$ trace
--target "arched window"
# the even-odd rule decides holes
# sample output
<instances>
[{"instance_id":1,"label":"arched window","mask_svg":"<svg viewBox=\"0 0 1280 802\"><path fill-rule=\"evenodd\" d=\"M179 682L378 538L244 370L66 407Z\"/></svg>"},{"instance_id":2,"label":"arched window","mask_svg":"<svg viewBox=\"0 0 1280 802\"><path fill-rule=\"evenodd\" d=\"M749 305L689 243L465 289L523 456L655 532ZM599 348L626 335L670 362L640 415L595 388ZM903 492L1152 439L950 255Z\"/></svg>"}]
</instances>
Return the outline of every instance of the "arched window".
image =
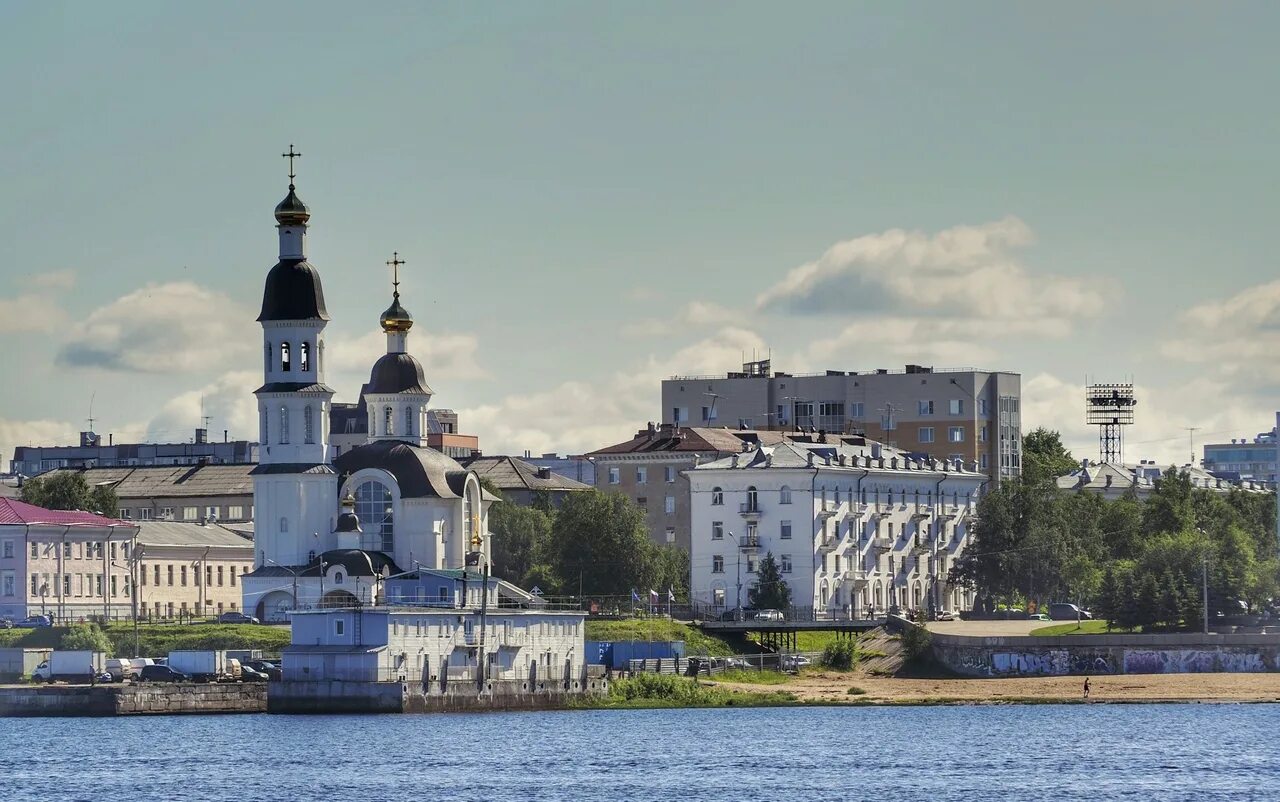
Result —
<instances>
[{"instance_id":1,"label":"arched window","mask_svg":"<svg viewBox=\"0 0 1280 802\"><path fill-rule=\"evenodd\" d=\"M314 412L312 407L308 405L304 410L304 439L306 444L312 444L315 442L314 433Z\"/></svg>"},{"instance_id":2,"label":"arched window","mask_svg":"<svg viewBox=\"0 0 1280 802\"><path fill-rule=\"evenodd\" d=\"M287 372L291 370L290 345L287 341L286 342L281 343L281 370Z\"/></svg>"},{"instance_id":3,"label":"arched window","mask_svg":"<svg viewBox=\"0 0 1280 802\"><path fill-rule=\"evenodd\" d=\"M287 407L282 406L280 409L280 425L279 444L289 444L289 415Z\"/></svg>"},{"instance_id":4,"label":"arched window","mask_svg":"<svg viewBox=\"0 0 1280 802\"><path fill-rule=\"evenodd\" d=\"M473 547L472 538L476 533L473 518L476 509L471 488L468 487L465 492L464 497L463 515L464 519L464 534L466 539L465 550L470 551Z\"/></svg>"},{"instance_id":5,"label":"arched window","mask_svg":"<svg viewBox=\"0 0 1280 802\"><path fill-rule=\"evenodd\" d=\"M406 406L404 409L405 429L404 434L411 437L414 433L413 418L413 410L411 406Z\"/></svg>"},{"instance_id":6,"label":"arched window","mask_svg":"<svg viewBox=\"0 0 1280 802\"><path fill-rule=\"evenodd\" d=\"M755 486L750 486L747 490L747 511L758 511L758 492Z\"/></svg>"},{"instance_id":7,"label":"arched window","mask_svg":"<svg viewBox=\"0 0 1280 802\"><path fill-rule=\"evenodd\" d=\"M712 490L712 499L711 501L712 505L723 505L723 492L721 487L714 487Z\"/></svg>"},{"instance_id":8,"label":"arched window","mask_svg":"<svg viewBox=\"0 0 1280 802\"><path fill-rule=\"evenodd\" d=\"M361 547L374 549L389 553L393 551L393 497L391 492L385 485L375 480L369 480L359 485L355 492L355 511L366 539Z\"/></svg>"},{"instance_id":9,"label":"arched window","mask_svg":"<svg viewBox=\"0 0 1280 802\"><path fill-rule=\"evenodd\" d=\"M316 553L314 550L310 550L308 556L308 564L315 562L316 558Z\"/></svg>"},{"instance_id":10,"label":"arched window","mask_svg":"<svg viewBox=\"0 0 1280 802\"><path fill-rule=\"evenodd\" d=\"M783 486L780 490L780 495L779 504L792 504L791 489L787 486Z\"/></svg>"},{"instance_id":11,"label":"arched window","mask_svg":"<svg viewBox=\"0 0 1280 802\"><path fill-rule=\"evenodd\" d=\"M300 371L305 372L310 371L310 345L307 341L300 344L299 363Z\"/></svg>"},{"instance_id":12,"label":"arched window","mask_svg":"<svg viewBox=\"0 0 1280 802\"><path fill-rule=\"evenodd\" d=\"M384 408L384 427L383 436L389 436L394 434L393 421L393 409L390 405Z\"/></svg>"},{"instance_id":13,"label":"arched window","mask_svg":"<svg viewBox=\"0 0 1280 802\"><path fill-rule=\"evenodd\" d=\"M335 585L340 585L344 584L344 574L340 571L334 573L334 581Z\"/></svg>"}]
</instances>

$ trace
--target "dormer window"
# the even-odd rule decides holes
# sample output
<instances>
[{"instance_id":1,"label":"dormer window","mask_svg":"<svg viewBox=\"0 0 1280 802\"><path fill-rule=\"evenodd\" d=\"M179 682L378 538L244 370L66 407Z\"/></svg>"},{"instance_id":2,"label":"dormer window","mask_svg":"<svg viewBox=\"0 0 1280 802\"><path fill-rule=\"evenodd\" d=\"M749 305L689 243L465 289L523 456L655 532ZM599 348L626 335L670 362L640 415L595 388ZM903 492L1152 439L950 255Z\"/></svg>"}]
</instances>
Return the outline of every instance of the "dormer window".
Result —
<instances>
[{"instance_id":1,"label":"dormer window","mask_svg":"<svg viewBox=\"0 0 1280 802\"><path fill-rule=\"evenodd\" d=\"M284 341L281 345L281 370L287 372L291 370L291 355L290 344Z\"/></svg>"}]
</instances>

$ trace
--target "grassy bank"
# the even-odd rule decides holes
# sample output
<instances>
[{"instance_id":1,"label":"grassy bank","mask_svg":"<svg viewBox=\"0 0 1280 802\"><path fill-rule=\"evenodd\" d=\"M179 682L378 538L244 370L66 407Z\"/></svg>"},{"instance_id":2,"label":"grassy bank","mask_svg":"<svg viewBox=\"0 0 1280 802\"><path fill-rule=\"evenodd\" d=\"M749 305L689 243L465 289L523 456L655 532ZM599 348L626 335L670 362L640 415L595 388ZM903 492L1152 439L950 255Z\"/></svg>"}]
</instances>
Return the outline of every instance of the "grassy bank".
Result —
<instances>
[{"instance_id":1,"label":"grassy bank","mask_svg":"<svg viewBox=\"0 0 1280 802\"><path fill-rule=\"evenodd\" d=\"M196 649L259 649L267 653L278 654L290 641L290 628L259 625L206 623L190 625L164 624L143 624L139 626L139 656L162 656L173 650ZM60 648L62 639L69 629L65 627L0 630L0 647ZM125 623L112 623L103 630L113 645L113 654L119 656L135 656L133 625Z\"/></svg>"},{"instance_id":2,"label":"grassy bank","mask_svg":"<svg viewBox=\"0 0 1280 802\"><path fill-rule=\"evenodd\" d=\"M670 675L638 674L630 678L614 680L607 695L580 700L575 707L598 709L704 708L728 707L781 706L797 703L793 694L781 691L740 691L701 683L694 680Z\"/></svg>"},{"instance_id":3,"label":"grassy bank","mask_svg":"<svg viewBox=\"0 0 1280 802\"><path fill-rule=\"evenodd\" d=\"M586 640L605 641L685 641L687 655L725 656L742 653L747 650L745 643L709 635L694 627L668 619L653 618L597 621L586 621L585 636Z\"/></svg>"},{"instance_id":4,"label":"grassy bank","mask_svg":"<svg viewBox=\"0 0 1280 802\"><path fill-rule=\"evenodd\" d=\"M1108 634L1107 621L1097 620L1086 620L1078 623L1074 622L1061 623L1035 629L1030 632L1030 636L1055 636ZM1126 630L1114 629L1109 632L1129 632Z\"/></svg>"}]
</instances>

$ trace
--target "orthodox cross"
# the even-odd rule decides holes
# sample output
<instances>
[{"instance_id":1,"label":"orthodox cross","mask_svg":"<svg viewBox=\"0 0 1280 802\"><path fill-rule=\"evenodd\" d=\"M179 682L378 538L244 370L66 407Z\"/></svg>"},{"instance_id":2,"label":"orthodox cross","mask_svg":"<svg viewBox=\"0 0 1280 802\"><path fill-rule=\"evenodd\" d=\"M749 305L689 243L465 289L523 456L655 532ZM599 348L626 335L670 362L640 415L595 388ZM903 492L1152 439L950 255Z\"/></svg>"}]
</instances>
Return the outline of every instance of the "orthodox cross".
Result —
<instances>
[{"instance_id":1,"label":"orthodox cross","mask_svg":"<svg viewBox=\"0 0 1280 802\"><path fill-rule=\"evenodd\" d=\"M398 252L393 252L393 260L388 261L385 263L393 267L393 285L395 297L398 297L398 267L406 263L404 260L398 260Z\"/></svg>"},{"instance_id":2,"label":"orthodox cross","mask_svg":"<svg viewBox=\"0 0 1280 802\"><path fill-rule=\"evenodd\" d=\"M294 165L294 159L300 157L301 153L294 152L294 145L291 143L289 147L289 152L281 155L283 157L289 159L289 178L292 185L295 178Z\"/></svg>"}]
</instances>

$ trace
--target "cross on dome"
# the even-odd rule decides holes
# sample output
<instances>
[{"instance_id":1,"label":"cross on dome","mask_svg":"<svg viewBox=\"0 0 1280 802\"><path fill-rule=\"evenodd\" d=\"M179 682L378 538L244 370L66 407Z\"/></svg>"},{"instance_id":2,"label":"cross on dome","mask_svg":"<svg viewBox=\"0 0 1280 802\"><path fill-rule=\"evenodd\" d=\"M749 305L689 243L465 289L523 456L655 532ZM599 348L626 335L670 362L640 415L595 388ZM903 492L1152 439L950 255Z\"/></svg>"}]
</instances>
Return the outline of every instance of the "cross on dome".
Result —
<instances>
[{"instance_id":1,"label":"cross on dome","mask_svg":"<svg viewBox=\"0 0 1280 802\"><path fill-rule=\"evenodd\" d=\"M289 158L289 172L288 176L290 180L290 189L294 188L293 184L296 176L294 170L294 159L301 157L302 154L294 151L294 146L291 142L289 146L289 152L280 155L285 158Z\"/></svg>"},{"instance_id":2,"label":"cross on dome","mask_svg":"<svg viewBox=\"0 0 1280 802\"><path fill-rule=\"evenodd\" d=\"M406 260L399 260L398 251L393 253L393 259L386 262L386 264L393 267L393 301L391 305L380 317L380 323L384 331L388 334L407 332L413 325L412 315L400 304L398 269L401 265L406 264Z\"/></svg>"}]
</instances>

